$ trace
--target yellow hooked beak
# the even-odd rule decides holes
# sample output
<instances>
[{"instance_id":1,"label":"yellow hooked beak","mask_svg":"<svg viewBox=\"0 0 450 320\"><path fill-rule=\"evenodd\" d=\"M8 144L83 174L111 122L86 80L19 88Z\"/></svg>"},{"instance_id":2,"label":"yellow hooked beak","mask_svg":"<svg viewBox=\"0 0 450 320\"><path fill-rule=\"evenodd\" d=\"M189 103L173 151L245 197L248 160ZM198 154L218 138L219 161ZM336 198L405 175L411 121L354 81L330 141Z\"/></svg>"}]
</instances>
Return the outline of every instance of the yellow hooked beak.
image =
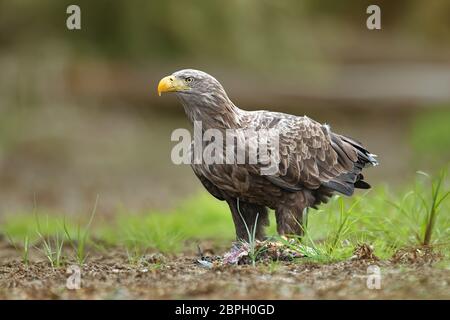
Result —
<instances>
[{"instance_id":1,"label":"yellow hooked beak","mask_svg":"<svg viewBox=\"0 0 450 320\"><path fill-rule=\"evenodd\" d=\"M170 92L185 91L190 89L184 82L184 81L176 77L171 75L172 76L167 76L161 79L158 85L158 94L160 97L162 92Z\"/></svg>"}]
</instances>

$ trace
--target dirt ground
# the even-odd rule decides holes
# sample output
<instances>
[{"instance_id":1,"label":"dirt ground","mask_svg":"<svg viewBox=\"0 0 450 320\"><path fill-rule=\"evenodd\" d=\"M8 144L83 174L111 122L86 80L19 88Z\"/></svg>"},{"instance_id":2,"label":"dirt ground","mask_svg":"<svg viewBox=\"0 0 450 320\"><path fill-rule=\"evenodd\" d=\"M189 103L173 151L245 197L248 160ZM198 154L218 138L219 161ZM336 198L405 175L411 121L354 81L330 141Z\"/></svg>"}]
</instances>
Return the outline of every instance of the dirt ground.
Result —
<instances>
[{"instance_id":1,"label":"dirt ground","mask_svg":"<svg viewBox=\"0 0 450 320\"><path fill-rule=\"evenodd\" d=\"M440 258L422 250L412 249L408 251L398 252L390 261L380 261L368 256L360 256L351 260L323 265L304 261L269 263L258 263L255 267L250 265L218 265L208 268L198 262L199 257L192 253L176 255L147 254L135 263L131 263L125 252L119 249L111 249L105 253L92 255L81 269L81 288L69 290L66 286L68 265L53 269L46 260L36 258L27 266L22 263L16 250L4 243L0 247L0 299L450 299L450 270L434 265ZM379 266L381 273L380 289L369 289L367 285L368 269L370 265Z\"/></svg>"}]
</instances>

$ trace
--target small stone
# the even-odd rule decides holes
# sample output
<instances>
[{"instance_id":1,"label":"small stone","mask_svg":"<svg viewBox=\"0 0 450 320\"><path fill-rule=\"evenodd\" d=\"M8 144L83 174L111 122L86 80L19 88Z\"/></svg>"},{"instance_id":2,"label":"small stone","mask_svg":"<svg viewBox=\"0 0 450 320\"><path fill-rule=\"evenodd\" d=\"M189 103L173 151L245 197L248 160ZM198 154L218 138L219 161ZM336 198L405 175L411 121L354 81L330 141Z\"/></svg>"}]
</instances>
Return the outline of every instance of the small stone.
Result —
<instances>
[{"instance_id":1,"label":"small stone","mask_svg":"<svg viewBox=\"0 0 450 320\"><path fill-rule=\"evenodd\" d=\"M211 269L213 267L213 263L210 262L205 260L200 260L200 259L196 261L202 266L208 269Z\"/></svg>"}]
</instances>

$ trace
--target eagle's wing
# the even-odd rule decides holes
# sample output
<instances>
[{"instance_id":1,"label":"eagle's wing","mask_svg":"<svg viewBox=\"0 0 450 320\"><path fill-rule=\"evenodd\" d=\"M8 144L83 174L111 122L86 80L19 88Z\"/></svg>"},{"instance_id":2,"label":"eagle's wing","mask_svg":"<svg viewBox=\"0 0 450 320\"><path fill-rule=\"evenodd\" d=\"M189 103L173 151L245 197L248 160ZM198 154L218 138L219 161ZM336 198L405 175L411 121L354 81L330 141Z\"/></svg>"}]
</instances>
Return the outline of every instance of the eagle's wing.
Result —
<instances>
[{"instance_id":1,"label":"eagle's wing","mask_svg":"<svg viewBox=\"0 0 450 320\"><path fill-rule=\"evenodd\" d=\"M279 133L279 161L278 172L272 175L267 175L266 178L272 183L288 191L296 191L304 189L316 189L323 186L347 195L352 195L355 186L362 188L371 186L362 181L363 177L360 173L365 164L376 164L376 161L369 152L362 147L359 143L349 138L332 133L327 125L323 125L307 117L298 117L285 114L266 112L256 112L253 118L249 118L249 125L257 128L274 129ZM261 172L261 164L250 165L249 170L254 173Z\"/></svg>"}]
</instances>

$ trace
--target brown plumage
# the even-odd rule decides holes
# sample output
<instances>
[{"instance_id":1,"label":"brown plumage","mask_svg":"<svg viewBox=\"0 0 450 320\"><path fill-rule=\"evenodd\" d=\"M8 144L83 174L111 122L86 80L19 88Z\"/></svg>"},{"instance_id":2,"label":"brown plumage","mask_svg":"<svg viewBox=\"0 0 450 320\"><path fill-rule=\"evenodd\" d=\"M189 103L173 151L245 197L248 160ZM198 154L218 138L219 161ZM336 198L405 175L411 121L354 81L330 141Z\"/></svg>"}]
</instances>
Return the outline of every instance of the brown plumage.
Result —
<instances>
[{"instance_id":1,"label":"brown plumage","mask_svg":"<svg viewBox=\"0 0 450 320\"><path fill-rule=\"evenodd\" d=\"M325 202L336 192L349 196L353 194L354 188L371 188L365 181L361 172L364 167L378 164L373 156L358 142L348 137L331 132L327 125L323 125L305 116L301 117L287 114L265 111L245 111L235 106L228 97L222 86L215 78L201 71L187 69L176 72L160 81L158 92L175 92L182 104L188 117L192 122L201 121L203 130L214 128L224 132L228 129L276 129L279 133L279 159L278 172L271 175L261 175L261 164L209 164L201 163L192 165L193 170L205 188L216 198L227 202L231 211L238 239L248 239L246 224L249 229L256 228L256 237L260 239L264 238L264 227L268 225L268 208L274 209L277 223L277 230L280 235L301 235L307 209ZM208 145L211 141L203 141L203 148Z\"/></svg>"}]
</instances>

